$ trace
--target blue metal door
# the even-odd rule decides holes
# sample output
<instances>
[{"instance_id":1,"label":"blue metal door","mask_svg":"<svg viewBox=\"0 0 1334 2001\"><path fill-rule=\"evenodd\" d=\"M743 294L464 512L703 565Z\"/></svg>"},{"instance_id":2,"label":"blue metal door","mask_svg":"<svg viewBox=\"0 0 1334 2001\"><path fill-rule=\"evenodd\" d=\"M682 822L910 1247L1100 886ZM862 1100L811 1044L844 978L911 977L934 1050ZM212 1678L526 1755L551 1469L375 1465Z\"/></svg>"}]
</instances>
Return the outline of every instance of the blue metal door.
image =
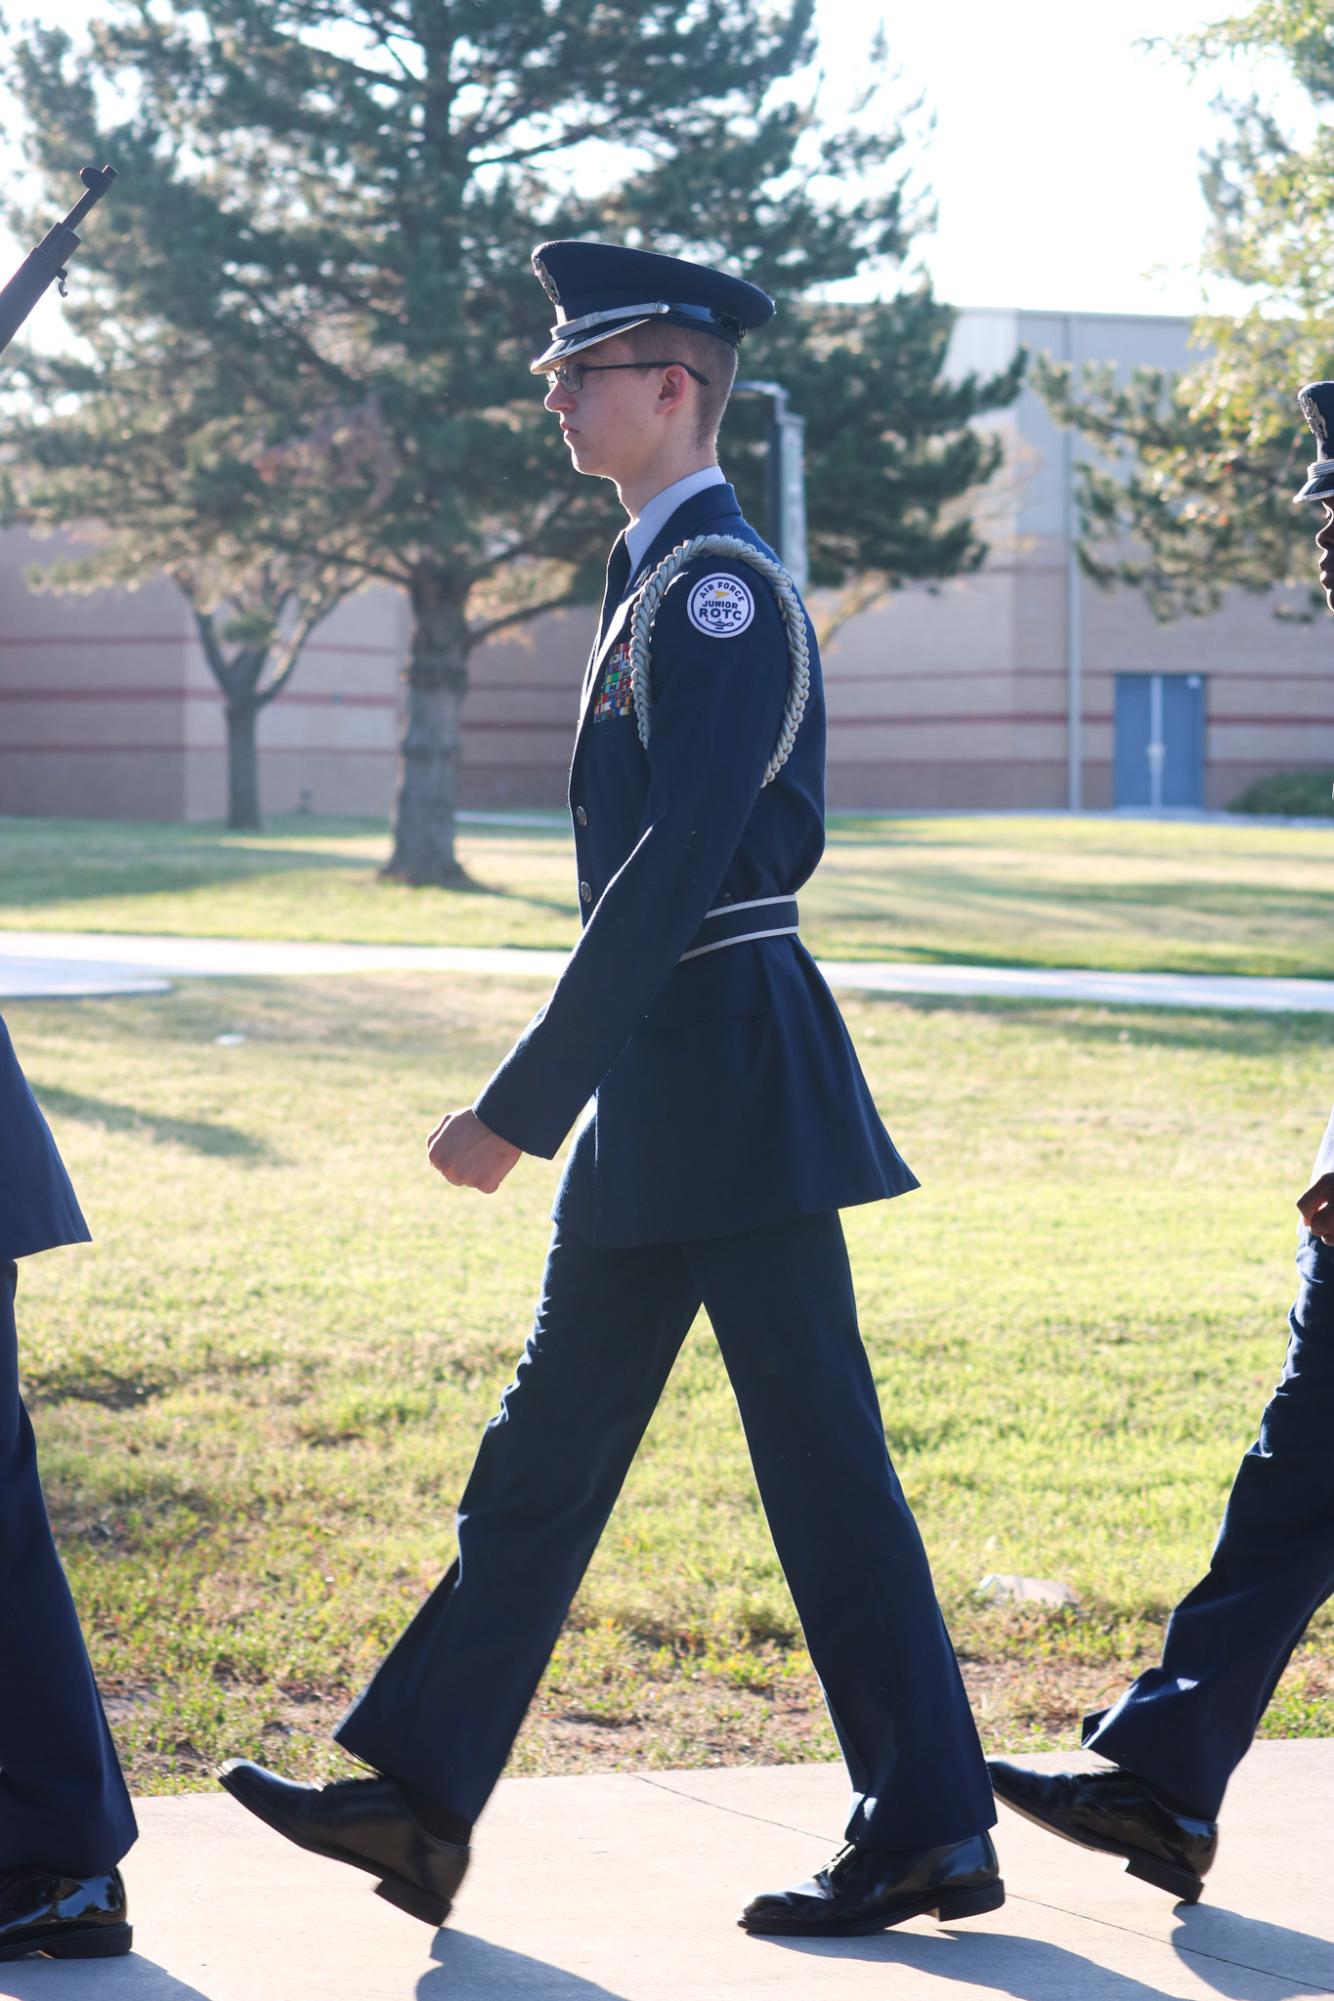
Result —
<instances>
[{"instance_id":1,"label":"blue metal door","mask_svg":"<svg viewBox=\"0 0 1334 2001\"><path fill-rule=\"evenodd\" d=\"M1118 674L1115 687L1114 805L1151 810L1197 808L1204 804L1205 684L1201 675Z\"/></svg>"}]
</instances>

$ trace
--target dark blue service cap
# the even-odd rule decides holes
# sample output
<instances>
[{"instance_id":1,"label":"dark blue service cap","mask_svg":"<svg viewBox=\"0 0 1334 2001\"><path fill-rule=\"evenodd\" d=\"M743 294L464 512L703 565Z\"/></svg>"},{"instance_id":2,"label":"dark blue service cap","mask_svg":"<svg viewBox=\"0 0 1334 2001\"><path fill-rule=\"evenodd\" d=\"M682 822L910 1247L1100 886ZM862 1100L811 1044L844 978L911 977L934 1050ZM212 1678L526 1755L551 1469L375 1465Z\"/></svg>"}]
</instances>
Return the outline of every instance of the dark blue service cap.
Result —
<instances>
[{"instance_id":1,"label":"dark blue service cap","mask_svg":"<svg viewBox=\"0 0 1334 2001\"><path fill-rule=\"evenodd\" d=\"M1294 497L1295 502L1319 501L1334 506L1334 456L1331 452L1331 426L1334 422L1334 381L1322 381L1306 385L1298 394L1299 406L1317 442L1318 458L1309 465L1305 483Z\"/></svg>"},{"instance_id":2,"label":"dark blue service cap","mask_svg":"<svg viewBox=\"0 0 1334 2001\"><path fill-rule=\"evenodd\" d=\"M652 323L693 328L738 346L746 331L767 323L777 308L761 288L713 268L656 253L606 243L565 240L543 244L532 254L533 269L557 310L549 347L531 363L532 372L541 373L574 354L636 326Z\"/></svg>"}]
</instances>

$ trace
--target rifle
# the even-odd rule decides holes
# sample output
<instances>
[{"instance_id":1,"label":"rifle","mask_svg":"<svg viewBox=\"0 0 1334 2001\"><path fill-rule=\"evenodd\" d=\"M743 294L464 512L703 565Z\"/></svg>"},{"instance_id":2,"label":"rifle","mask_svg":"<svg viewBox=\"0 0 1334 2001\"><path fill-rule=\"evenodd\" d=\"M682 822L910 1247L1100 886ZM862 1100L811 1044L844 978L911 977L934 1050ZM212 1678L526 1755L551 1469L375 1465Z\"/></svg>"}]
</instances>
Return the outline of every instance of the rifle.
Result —
<instances>
[{"instance_id":1,"label":"rifle","mask_svg":"<svg viewBox=\"0 0 1334 2001\"><path fill-rule=\"evenodd\" d=\"M101 171L87 167L80 169L80 179L86 192L60 223L53 226L42 241L30 253L0 293L0 352L4 351L50 283L56 280L61 298L66 297L66 264L82 242L75 228L117 178L116 170L107 164Z\"/></svg>"}]
</instances>

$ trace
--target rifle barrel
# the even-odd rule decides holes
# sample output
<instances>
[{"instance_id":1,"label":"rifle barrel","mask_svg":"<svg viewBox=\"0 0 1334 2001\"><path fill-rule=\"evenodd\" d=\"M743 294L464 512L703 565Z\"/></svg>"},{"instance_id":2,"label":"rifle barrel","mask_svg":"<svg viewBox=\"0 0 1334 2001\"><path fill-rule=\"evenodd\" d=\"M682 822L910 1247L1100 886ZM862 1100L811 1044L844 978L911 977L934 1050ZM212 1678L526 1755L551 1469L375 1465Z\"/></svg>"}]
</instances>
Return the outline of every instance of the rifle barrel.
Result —
<instances>
[{"instance_id":1,"label":"rifle barrel","mask_svg":"<svg viewBox=\"0 0 1334 2001\"><path fill-rule=\"evenodd\" d=\"M75 228L117 178L116 170L109 165L100 170L85 167L79 172L86 191L63 220L50 229L44 239L32 250L0 292L0 353L6 348L51 283L63 279L66 265L82 242Z\"/></svg>"}]
</instances>

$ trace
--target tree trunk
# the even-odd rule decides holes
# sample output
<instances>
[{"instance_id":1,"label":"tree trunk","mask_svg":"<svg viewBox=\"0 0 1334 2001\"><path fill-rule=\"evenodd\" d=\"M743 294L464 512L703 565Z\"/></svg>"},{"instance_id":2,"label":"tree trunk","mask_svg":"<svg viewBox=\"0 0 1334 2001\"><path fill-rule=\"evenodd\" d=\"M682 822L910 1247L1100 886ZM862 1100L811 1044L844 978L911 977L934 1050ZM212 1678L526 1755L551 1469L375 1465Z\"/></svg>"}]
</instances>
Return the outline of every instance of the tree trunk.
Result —
<instances>
[{"instance_id":1,"label":"tree trunk","mask_svg":"<svg viewBox=\"0 0 1334 2001\"><path fill-rule=\"evenodd\" d=\"M462 592L447 578L431 571L416 577L409 591L415 620L407 679L408 699L407 720L400 751L400 773L394 825L394 851L383 875L415 886L456 884L464 876L454 852L460 712L467 685L468 634Z\"/></svg>"},{"instance_id":2,"label":"tree trunk","mask_svg":"<svg viewBox=\"0 0 1334 2001\"><path fill-rule=\"evenodd\" d=\"M256 723L260 705L244 697L230 697L226 703L228 807L227 824L231 830L258 830L260 825Z\"/></svg>"}]
</instances>

